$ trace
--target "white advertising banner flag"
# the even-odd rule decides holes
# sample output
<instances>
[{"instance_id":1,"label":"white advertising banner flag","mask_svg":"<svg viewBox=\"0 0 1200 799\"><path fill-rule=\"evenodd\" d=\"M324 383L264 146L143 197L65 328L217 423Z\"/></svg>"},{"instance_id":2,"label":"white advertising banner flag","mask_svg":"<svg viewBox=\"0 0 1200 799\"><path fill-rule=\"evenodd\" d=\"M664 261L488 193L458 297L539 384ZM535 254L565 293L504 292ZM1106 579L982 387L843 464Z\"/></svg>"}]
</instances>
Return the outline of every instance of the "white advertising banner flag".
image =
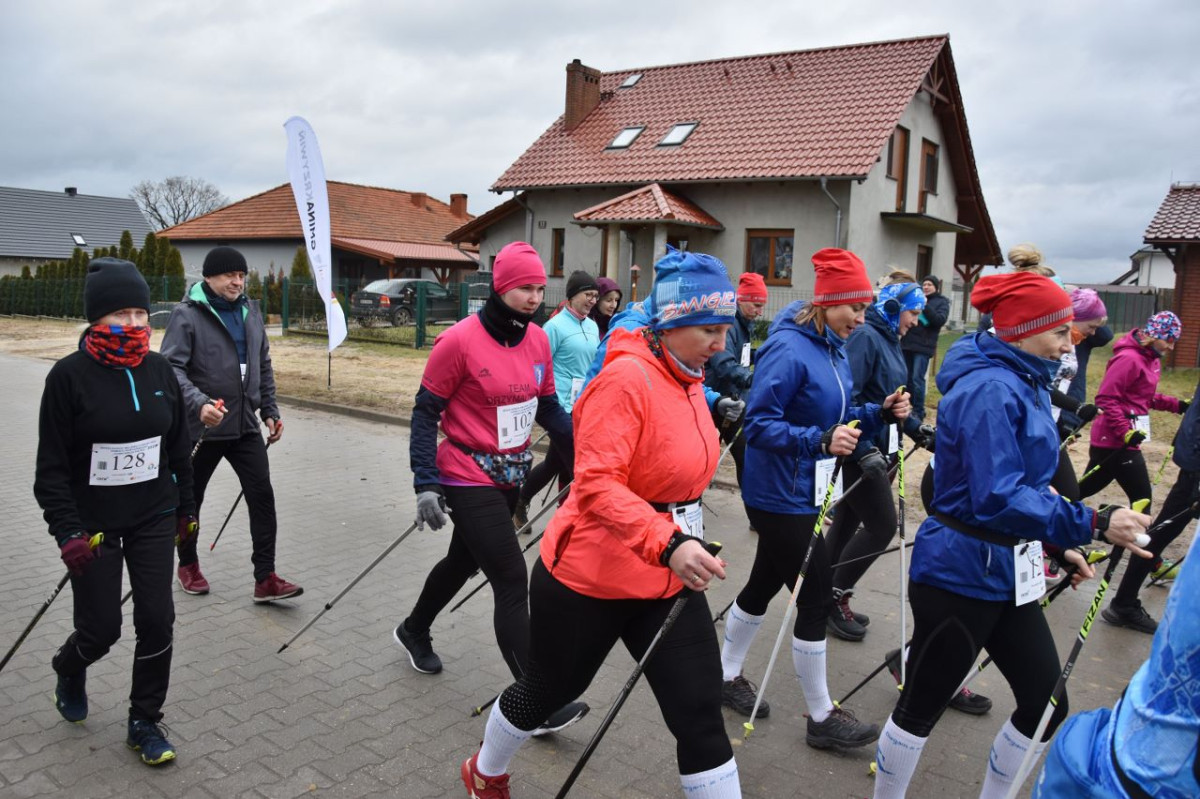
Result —
<instances>
[{"instance_id":1,"label":"white advertising banner flag","mask_svg":"<svg viewBox=\"0 0 1200 799\"><path fill-rule=\"evenodd\" d=\"M332 289L331 230L325 172L317 139L309 123L301 117L293 116L284 125L288 141L287 156L287 169L303 231L306 249L313 271L317 289L325 304L329 339L328 348L331 353L347 336L345 316Z\"/></svg>"}]
</instances>

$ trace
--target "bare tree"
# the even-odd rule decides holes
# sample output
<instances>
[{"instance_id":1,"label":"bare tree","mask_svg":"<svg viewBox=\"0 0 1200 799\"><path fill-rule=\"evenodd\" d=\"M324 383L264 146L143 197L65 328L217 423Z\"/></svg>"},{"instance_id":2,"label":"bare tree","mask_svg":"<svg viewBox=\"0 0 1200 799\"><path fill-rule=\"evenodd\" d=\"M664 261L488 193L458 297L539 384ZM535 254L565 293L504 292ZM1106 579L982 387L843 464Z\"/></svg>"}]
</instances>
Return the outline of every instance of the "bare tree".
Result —
<instances>
[{"instance_id":1,"label":"bare tree","mask_svg":"<svg viewBox=\"0 0 1200 799\"><path fill-rule=\"evenodd\" d=\"M175 225L225 206L229 201L216 186L203 179L180 176L173 176L160 181L143 181L132 188L130 194L154 227L159 230Z\"/></svg>"}]
</instances>

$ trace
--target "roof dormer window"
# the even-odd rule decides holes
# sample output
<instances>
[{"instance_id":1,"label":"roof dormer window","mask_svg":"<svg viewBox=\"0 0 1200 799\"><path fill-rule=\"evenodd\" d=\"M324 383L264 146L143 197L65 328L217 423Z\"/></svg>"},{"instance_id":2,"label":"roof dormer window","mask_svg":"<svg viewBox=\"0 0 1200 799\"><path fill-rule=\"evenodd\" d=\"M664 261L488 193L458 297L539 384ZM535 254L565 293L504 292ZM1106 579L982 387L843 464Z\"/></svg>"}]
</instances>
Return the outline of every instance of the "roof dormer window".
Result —
<instances>
[{"instance_id":1,"label":"roof dormer window","mask_svg":"<svg viewBox=\"0 0 1200 799\"><path fill-rule=\"evenodd\" d=\"M645 126L634 126L625 128L619 132L606 149L626 149L634 142L645 128Z\"/></svg>"},{"instance_id":2,"label":"roof dormer window","mask_svg":"<svg viewBox=\"0 0 1200 799\"><path fill-rule=\"evenodd\" d=\"M659 146L678 146L685 142L698 125L698 123L677 123L659 143Z\"/></svg>"},{"instance_id":3,"label":"roof dormer window","mask_svg":"<svg viewBox=\"0 0 1200 799\"><path fill-rule=\"evenodd\" d=\"M623 83L618 87L622 89L630 88L637 84L642 77L642 73L636 73L627 77Z\"/></svg>"},{"instance_id":4,"label":"roof dormer window","mask_svg":"<svg viewBox=\"0 0 1200 799\"><path fill-rule=\"evenodd\" d=\"M72 238L76 246L86 246L86 240L82 235L73 233Z\"/></svg>"}]
</instances>

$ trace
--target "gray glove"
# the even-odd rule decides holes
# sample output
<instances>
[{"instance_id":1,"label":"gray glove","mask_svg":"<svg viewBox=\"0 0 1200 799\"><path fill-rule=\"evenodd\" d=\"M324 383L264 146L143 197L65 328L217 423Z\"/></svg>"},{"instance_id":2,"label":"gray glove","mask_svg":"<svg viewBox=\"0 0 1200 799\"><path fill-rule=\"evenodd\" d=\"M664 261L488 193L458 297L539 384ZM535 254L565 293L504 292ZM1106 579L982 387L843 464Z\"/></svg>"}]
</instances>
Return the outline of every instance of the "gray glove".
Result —
<instances>
[{"instance_id":1,"label":"gray glove","mask_svg":"<svg viewBox=\"0 0 1200 799\"><path fill-rule=\"evenodd\" d=\"M417 517L418 529L423 530L425 523L434 531L441 529L446 523L448 518L445 512L446 508L444 496L436 491L428 490L419 492L417 496Z\"/></svg>"},{"instance_id":2,"label":"gray glove","mask_svg":"<svg viewBox=\"0 0 1200 799\"><path fill-rule=\"evenodd\" d=\"M935 451L936 433L936 428L927 424L921 424L917 433L920 437L918 441L920 445L931 453Z\"/></svg>"},{"instance_id":3,"label":"gray glove","mask_svg":"<svg viewBox=\"0 0 1200 799\"><path fill-rule=\"evenodd\" d=\"M864 479L871 478L881 478L886 480L888 465L887 461L877 448L871 448L856 462L861 470Z\"/></svg>"},{"instance_id":4,"label":"gray glove","mask_svg":"<svg viewBox=\"0 0 1200 799\"><path fill-rule=\"evenodd\" d=\"M735 424L743 414L745 409L746 404L744 400L736 399L729 397L720 397L715 404L716 415L722 419L722 426Z\"/></svg>"}]
</instances>

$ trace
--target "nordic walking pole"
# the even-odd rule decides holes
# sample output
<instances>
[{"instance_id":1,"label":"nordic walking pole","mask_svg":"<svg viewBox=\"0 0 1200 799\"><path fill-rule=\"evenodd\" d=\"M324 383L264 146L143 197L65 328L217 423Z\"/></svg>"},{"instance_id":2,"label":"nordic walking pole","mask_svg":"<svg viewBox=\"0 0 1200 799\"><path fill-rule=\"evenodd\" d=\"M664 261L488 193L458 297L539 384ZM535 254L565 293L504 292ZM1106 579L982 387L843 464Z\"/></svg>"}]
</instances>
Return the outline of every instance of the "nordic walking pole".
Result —
<instances>
[{"instance_id":1,"label":"nordic walking pole","mask_svg":"<svg viewBox=\"0 0 1200 799\"><path fill-rule=\"evenodd\" d=\"M1007 794L1005 799L1015 799L1032 768L1038 745L1058 704L1058 698L1062 696L1075 664L1089 633L1092 624L1124 552L1124 547L1114 546L1109 555L1109 563L1102 577L1085 618L1044 711ZM1133 504L1132 510L1140 512L1149 505L1149 500L1139 500ZM1146 544L1149 544L1149 536L1145 535Z\"/></svg>"},{"instance_id":2,"label":"nordic walking pole","mask_svg":"<svg viewBox=\"0 0 1200 799\"><path fill-rule=\"evenodd\" d=\"M579 759L556 795L554 799L564 799L568 793L635 686L650 659L656 651L663 638L668 634L694 592L685 588L673 603L662 625L657 632L631 674L611 708L585 748ZM717 542L708 542L703 545L711 555L715 556L721 551L721 544Z\"/></svg>"},{"instance_id":3,"label":"nordic walking pole","mask_svg":"<svg viewBox=\"0 0 1200 799\"><path fill-rule=\"evenodd\" d=\"M200 447L211 428L206 424L199 437L190 454L190 461L194 459ZM224 412L224 399L219 399L210 403L219 411Z\"/></svg>"},{"instance_id":4,"label":"nordic walking pole","mask_svg":"<svg viewBox=\"0 0 1200 799\"><path fill-rule=\"evenodd\" d=\"M898 549L900 564L899 576L900 586L900 606L899 610L900 620L900 639L902 649L907 638L906 629L906 569L905 556L906 518L905 457L902 446L899 450L899 457L897 474L898 488L899 534L900 545ZM901 656L901 687L906 681L906 658ZM899 425L897 425L897 438L900 434ZM897 393L903 393L903 385Z\"/></svg>"},{"instance_id":5,"label":"nordic walking pole","mask_svg":"<svg viewBox=\"0 0 1200 799\"><path fill-rule=\"evenodd\" d=\"M214 550L216 545L227 526L233 514L238 506L244 495L244 488L239 493L233 505L227 515L217 535L210 546L210 553ZM272 442L267 442L265 448L268 450Z\"/></svg>"},{"instance_id":6,"label":"nordic walking pole","mask_svg":"<svg viewBox=\"0 0 1200 799\"><path fill-rule=\"evenodd\" d=\"M571 483L568 483L552 500L544 505L516 534L519 535L531 528L534 523L550 509L556 507L557 503L569 490ZM485 580L451 608L449 612L454 612L473 596L485 587L491 581ZM544 530L531 540L521 551L522 555L538 543L544 534ZM468 579L472 578L479 573L478 568Z\"/></svg>"},{"instance_id":7,"label":"nordic walking pole","mask_svg":"<svg viewBox=\"0 0 1200 799\"><path fill-rule=\"evenodd\" d=\"M1140 437L1136 443L1139 444L1145 440L1145 436L1138 431L1130 430L1126 435L1122 445L1119 449L1114 450L1107 456L1093 467L1085 472L1079 479L1081 482L1097 472L1104 467L1107 463L1128 450L1131 445L1131 440L1134 434L1138 433Z\"/></svg>"},{"instance_id":8,"label":"nordic walking pole","mask_svg":"<svg viewBox=\"0 0 1200 799\"><path fill-rule=\"evenodd\" d=\"M767 684L778 656L779 650L794 610L799 592L804 582L807 570L817 542L822 533L822 523L831 504L833 494L845 456L838 456L834 466L821 508L812 532L805 556L802 563L778 634L764 676L748 721L743 724L745 731L744 737L748 738L754 729L753 723L765 692ZM846 426L852 429L858 427L858 420L852 420Z\"/></svg>"},{"instance_id":9,"label":"nordic walking pole","mask_svg":"<svg viewBox=\"0 0 1200 799\"><path fill-rule=\"evenodd\" d=\"M277 650L277 654L282 653L287 648L328 611L362 579L393 551L402 541L418 528L419 521L414 521L407 530L402 533L344 588L332 599L311 619L296 633Z\"/></svg>"},{"instance_id":10,"label":"nordic walking pole","mask_svg":"<svg viewBox=\"0 0 1200 799\"><path fill-rule=\"evenodd\" d=\"M1152 482L1152 486L1157 486L1161 481L1164 475L1165 469L1167 465L1172 459L1175 447L1172 443L1165 456L1164 459L1157 472L1155 477Z\"/></svg>"},{"instance_id":11,"label":"nordic walking pole","mask_svg":"<svg viewBox=\"0 0 1200 799\"><path fill-rule=\"evenodd\" d=\"M52 592L39 609L15 642L0 661L0 671L5 667L59 594L70 580L71 575L69 571L59 580ZM103 540L103 533L97 533L89 539L89 545L92 550L96 549Z\"/></svg>"}]
</instances>

